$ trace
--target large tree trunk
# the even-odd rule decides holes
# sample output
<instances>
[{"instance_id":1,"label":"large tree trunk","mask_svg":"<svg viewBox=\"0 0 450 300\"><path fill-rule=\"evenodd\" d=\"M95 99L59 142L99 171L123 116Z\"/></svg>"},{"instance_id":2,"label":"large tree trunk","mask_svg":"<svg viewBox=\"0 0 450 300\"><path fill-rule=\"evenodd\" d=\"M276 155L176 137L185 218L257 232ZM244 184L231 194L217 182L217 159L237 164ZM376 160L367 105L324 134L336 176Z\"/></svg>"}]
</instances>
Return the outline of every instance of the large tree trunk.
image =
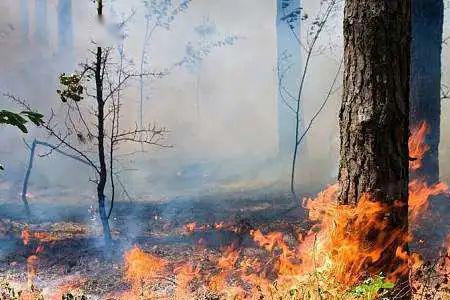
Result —
<instances>
[{"instance_id":1,"label":"large tree trunk","mask_svg":"<svg viewBox=\"0 0 450 300\"><path fill-rule=\"evenodd\" d=\"M103 98L103 78L102 71L104 62L102 60L102 48L98 46L97 53L95 74L96 86L97 109L98 145L98 151L100 167L99 182L98 180L97 189L98 201L100 218L102 223L105 245L108 249L111 243L111 235L108 216L106 212L105 201L105 189L107 178L107 171L104 141L105 137L104 118L105 118L104 109L105 104Z\"/></svg>"},{"instance_id":2,"label":"large tree trunk","mask_svg":"<svg viewBox=\"0 0 450 300\"><path fill-rule=\"evenodd\" d=\"M390 210L386 215L390 225L389 230L402 230L406 236L408 227L408 162L409 108L410 36L410 0L347 0L345 5L344 26L344 65L345 65L343 98L340 113L341 156L339 174L340 191L338 201L342 204L357 204L363 194L369 194L375 199L389 205ZM389 273L395 259L396 244L390 249L384 252L379 272ZM399 201L404 205L394 205L394 201Z\"/></svg>"},{"instance_id":3,"label":"large tree trunk","mask_svg":"<svg viewBox=\"0 0 450 300\"><path fill-rule=\"evenodd\" d=\"M415 171L414 175L424 178L430 183L436 183L439 179L439 169L438 150L440 138L441 88L441 59L444 6L443 0L411 0L412 6L411 12L412 30L411 61L411 89L410 93L411 111L410 120L412 128L417 126L422 121L426 121L430 129L425 141L429 145L430 149L423 158L421 168Z\"/></svg>"},{"instance_id":4,"label":"large tree trunk","mask_svg":"<svg viewBox=\"0 0 450 300\"><path fill-rule=\"evenodd\" d=\"M59 56L64 58L68 67L72 64L73 56L73 32L72 9L72 0L59 0L58 2L57 11L58 15L57 19L58 25L58 52Z\"/></svg>"}]
</instances>

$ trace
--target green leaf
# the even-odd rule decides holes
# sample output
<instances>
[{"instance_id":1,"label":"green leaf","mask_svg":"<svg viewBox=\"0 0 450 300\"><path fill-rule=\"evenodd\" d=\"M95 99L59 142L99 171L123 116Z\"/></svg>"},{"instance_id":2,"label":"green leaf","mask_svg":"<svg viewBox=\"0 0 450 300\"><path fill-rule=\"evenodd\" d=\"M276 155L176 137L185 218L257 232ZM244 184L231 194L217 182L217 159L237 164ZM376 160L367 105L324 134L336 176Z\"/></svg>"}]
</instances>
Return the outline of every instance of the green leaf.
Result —
<instances>
[{"instance_id":1,"label":"green leaf","mask_svg":"<svg viewBox=\"0 0 450 300\"><path fill-rule=\"evenodd\" d=\"M31 111L22 111L21 114L26 115L30 121L34 123L37 126L39 126L43 124L45 122L42 120L44 116L41 114L37 112Z\"/></svg>"},{"instance_id":2,"label":"green leaf","mask_svg":"<svg viewBox=\"0 0 450 300\"><path fill-rule=\"evenodd\" d=\"M390 282L384 282L381 287L384 289L390 289L394 288L395 284Z\"/></svg>"},{"instance_id":3,"label":"green leaf","mask_svg":"<svg viewBox=\"0 0 450 300\"><path fill-rule=\"evenodd\" d=\"M69 100L77 102L81 101L83 98L84 87L83 87L81 82L82 76L77 74L67 75L63 72L59 77L59 81L62 87L61 89L57 89L57 93L60 97L61 101L65 103Z\"/></svg>"},{"instance_id":4,"label":"green leaf","mask_svg":"<svg viewBox=\"0 0 450 300\"><path fill-rule=\"evenodd\" d=\"M20 129L22 132L27 133L28 131L25 125L28 121L25 119L19 114L5 110L1 110L0 113L0 124L6 124L14 126Z\"/></svg>"},{"instance_id":5,"label":"green leaf","mask_svg":"<svg viewBox=\"0 0 450 300\"><path fill-rule=\"evenodd\" d=\"M378 294L384 290L393 288L394 284L388 281L382 276L378 274L378 276L373 277L366 280L353 288L350 292L353 296L355 296L359 298L363 297L365 299L374 299Z\"/></svg>"}]
</instances>

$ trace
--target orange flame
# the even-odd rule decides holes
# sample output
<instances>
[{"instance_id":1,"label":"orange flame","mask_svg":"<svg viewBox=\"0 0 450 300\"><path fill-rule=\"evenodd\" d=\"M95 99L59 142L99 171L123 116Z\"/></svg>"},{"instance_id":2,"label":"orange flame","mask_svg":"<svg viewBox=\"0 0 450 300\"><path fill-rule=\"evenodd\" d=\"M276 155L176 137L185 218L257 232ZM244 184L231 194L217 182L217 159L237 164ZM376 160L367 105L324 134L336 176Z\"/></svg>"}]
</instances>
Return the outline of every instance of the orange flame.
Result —
<instances>
[{"instance_id":1,"label":"orange flame","mask_svg":"<svg viewBox=\"0 0 450 300\"><path fill-rule=\"evenodd\" d=\"M190 222L192 223L188 223L184 225L184 228L187 233L191 233L194 232L197 226L196 222Z\"/></svg>"},{"instance_id":2,"label":"orange flame","mask_svg":"<svg viewBox=\"0 0 450 300\"><path fill-rule=\"evenodd\" d=\"M72 276L74 277L70 277L70 279L63 283L58 285L49 297L49 300L61 300L67 293L71 293L73 295L82 294L82 289L81 287L85 285L87 279L79 276Z\"/></svg>"},{"instance_id":3,"label":"orange flame","mask_svg":"<svg viewBox=\"0 0 450 300\"><path fill-rule=\"evenodd\" d=\"M398 203L388 204L365 193L356 205L337 205L338 184L334 184L328 187L314 199L304 199L303 206L309 211L309 218L314 224L310 231L298 238L299 243L293 244L282 232L272 232L264 233L259 229L250 231L250 236L269 258L265 260L255 257L241 256L241 251L233 247L225 248L222 255L215 262L215 270L205 275L201 273L202 268L191 263L181 263L172 272L168 270L169 262L139 249L135 247L125 254L125 279L132 284L133 295L143 296L142 287L145 283L150 283L162 274L175 276L176 285L173 294L176 299L194 299L191 289L193 282L203 281L206 289L224 299L291 299L293 290L302 292L305 299L340 299L342 293L369 276L379 274L380 270L386 270L388 280L394 282L409 271L410 267L417 268L421 263L420 255L405 251L406 245L412 238L404 229L392 229L388 216L400 207ZM448 192L448 186L442 182L430 186L420 179L415 179L409 185L409 220L412 224L426 212L430 197ZM413 130L409 142L410 156L416 159L410 163L411 170L417 170L422 164L422 159L429 148L424 141L429 126L423 121L418 128ZM210 225L201 225L194 222L184 225L184 230L189 233L197 230L235 228L221 222ZM388 257L395 254L396 261L385 261L387 251L393 251ZM327 297L322 296L321 291L326 291ZM450 266L450 259L445 262Z\"/></svg>"},{"instance_id":4,"label":"orange flame","mask_svg":"<svg viewBox=\"0 0 450 300\"><path fill-rule=\"evenodd\" d=\"M152 295L151 291L147 291L145 287L155 281L163 272L167 265L167 261L152 254L144 252L139 247L135 246L132 249L125 253L124 257L125 263L125 280L131 284L132 288L132 295L136 295L151 297ZM131 295L126 295L123 299L132 299Z\"/></svg>"},{"instance_id":5,"label":"orange flame","mask_svg":"<svg viewBox=\"0 0 450 300\"><path fill-rule=\"evenodd\" d=\"M30 232L28 228L24 228L26 229L22 230L21 235L22 241L25 246L27 246L29 244L30 240Z\"/></svg>"},{"instance_id":6,"label":"orange flame","mask_svg":"<svg viewBox=\"0 0 450 300\"><path fill-rule=\"evenodd\" d=\"M44 246L42 243L46 241L49 237L49 235L45 233L39 232L32 233L27 226L26 228L22 229L21 236L24 246L29 246L32 240L36 240L38 243L37 247L33 250L34 254L30 255L27 259L27 283L30 290L33 288L33 284L38 272L39 259L38 255L44 251Z\"/></svg>"},{"instance_id":7,"label":"orange flame","mask_svg":"<svg viewBox=\"0 0 450 300\"><path fill-rule=\"evenodd\" d=\"M177 286L175 292L175 299L180 300L184 300L193 299L193 297L189 287L192 280L199 277L200 271L200 267L194 267L188 263L182 265L179 267L174 269L174 273L176 274L176 280Z\"/></svg>"},{"instance_id":8,"label":"orange flame","mask_svg":"<svg viewBox=\"0 0 450 300\"><path fill-rule=\"evenodd\" d=\"M155 276L162 272L167 264L166 261L158 257L148 253L146 253L136 246L135 245L132 249L125 254L125 269L126 279L131 282L140 281L144 282L153 280Z\"/></svg>"},{"instance_id":9,"label":"orange flame","mask_svg":"<svg viewBox=\"0 0 450 300\"><path fill-rule=\"evenodd\" d=\"M422 215L427 210L429 203L430 197L442 194L448 194L448 188L447 184L440 182L430 186L428 186L426 182L419 180L415 179L409 183L409 202L408 202L410 213L410 221L416 221L420 215Z\"/></svg>"},{"instance_id":10,"label":"orange flame","mask_svg":"<svg viewBox=\"0 0 450 300\"><path fill-rule=\"evenodd\" d=\"M422 121L418 126L411 131L411 135L408 142L409 150L409 155L412 159L409 164L410 169L414 171L418 169L422 166L422 160L426 153L430 148L425 142L425 138L429 130L429 126L426 122Z\"/></svg>"},{"instance_id":11,"label":"orange flame","mask_svg":"<svg viewBox=\"0 0 450 300\"><path fill-rule=\"evenodd\" d=\"M32 255L27 258L27 277L28 287L31 289L33 287L33 283L37 275L37 271L38 267L39 259L37 255Z\"/></svg>"}]
</instances>

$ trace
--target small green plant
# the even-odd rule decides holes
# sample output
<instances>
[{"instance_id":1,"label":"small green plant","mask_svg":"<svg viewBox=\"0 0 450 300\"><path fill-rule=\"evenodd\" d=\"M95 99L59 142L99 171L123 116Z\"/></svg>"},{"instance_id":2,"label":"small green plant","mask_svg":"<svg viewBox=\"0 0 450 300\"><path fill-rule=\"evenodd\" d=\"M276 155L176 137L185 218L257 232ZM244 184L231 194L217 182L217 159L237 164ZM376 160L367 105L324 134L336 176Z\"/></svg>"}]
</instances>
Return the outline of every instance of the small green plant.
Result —
<instances>
[{"instance_id":1,"label":"small green plant","mask_svg":"<svg viewBox=\"0 0 450 300\"><path fill-rule=\"evenodd\" d=\"M7 124L18 128L24 133L29 133L25 125L29 120L37 126L43 125L43 115L37 112L31 111L23 111L19 113L12 112L7 110L0 110L0 124Z\"/></svg>"},{"instance_id":2,"label":"small green plant","mask_svg":"<svg viewBox=\"0 0 450 300\"><path fill-rule=\"evenodd\" d=\"M6 110L0 110L0 124L5 124L17 127L19 129L24 133L28 133L27 127L25 125L29 120L37 126L39 126L44 123L42 114L30 110L24 111L17 113ZM4 170L3 166L0 162L0 170Z\"/></svg>"},{"instance_id":3,"label":"small green plant","mask_svg":"<svg viewBox=\"0 0 450 300\"><path fill-rule=\"evenodd\" d=\"M384 276L379 275L374 277L369 278L353 288L349 294L357 299L373 300L374 299L386 290L392 289L394 286L394 284L386 280Z\"/></svg>"}]
</instances>

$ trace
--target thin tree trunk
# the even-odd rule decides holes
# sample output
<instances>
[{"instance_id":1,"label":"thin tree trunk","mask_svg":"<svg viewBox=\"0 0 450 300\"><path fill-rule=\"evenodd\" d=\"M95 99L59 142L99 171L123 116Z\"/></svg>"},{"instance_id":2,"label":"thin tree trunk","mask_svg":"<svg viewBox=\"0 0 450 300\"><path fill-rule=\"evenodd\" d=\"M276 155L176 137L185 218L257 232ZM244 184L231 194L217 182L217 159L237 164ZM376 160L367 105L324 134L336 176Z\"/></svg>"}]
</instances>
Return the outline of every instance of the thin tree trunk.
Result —
<instances>
[{"instance_id":1,"label":"thin tree trunk","mask_svg":"<svg viewBox=\"0 0 450 300\"><path fill-rule=\"evenodd\" d=\"M26 173L23 181L21 197L27 215L29 220L31 217L31 211L29 207L29 204L27 196L28 190L29 181L31 176L31 172L34 164L35 151L37 146L41 145L45 146L49 148L53 151L55 151L67 157L71 158L84 164L90 167L92 166L89 163L77 156L65 152L57 148L57 146L52 144L34 139L33 144L28 148L30 149L29 160Z\"/></svg>"},{"instance_id":2,"label":"thin tree trunk","mask_svg":"<svg viewBox=\"0 0 450 300\"><path fill-rule=\"evenodd\" d=\"M102 19L103 13L103 1L101 0L97 0L97 12L99 19Z\"/></svg>"},{"instance_id":3,"label":"thin tree trunk","mask_svg":"<svg viewBox=\"0 0 450 300\"><path fill-rule=\"evenodd\" d=\"M400 230L406 237L408 228L408 189L409 175L408 166L409 100L410 59L409 55L410 43L410 0L392 0L386 1L364 0L346 0L344 16L344 92L340 114L340 133L341 137L339 178L340 190L338 200L340 204L357 204L363 194L370 194L377 201L388 204L390 208L386 215L389 225L387 232L375 232L375 238ZM381 263L375 267L381 272L387 274L400 265L405 263L396 258L396 250L400 240L382 254ZM407 275L400 279L400 284L407 284ZM397 299L410 299L409 294Z\"/></svg>"},{"instance_id":4,"label":"thin tree trunk","mask_svg":"<svg viewBox=\"0 0 450 300\"><path fill-rule=\"evenodd\" d=\"M28 161L27 170L24 179L23 183L22 188L21 198L24 205L26 215L28 220L32 219L31 218L31 212L30 210L28 201L27 196L28 185L32 167L33 167L34 157L36 146L36 140L34 140L30 148L29 160Z\"/></svg>"},{"instance_id":5,"label":"thin tree trunk","mask_svg":"<svg viewBox=\"0 0 450 300\"><path fill-rule=\"evenodd\" d=\"M150 19L146 18L144 41L142 47L140 66L140 91L139 112L139 129L143 129L143 112L144 90L144 79L142 74L144 73L144 68L146 56L146 49L149 36L153 30L154 29L150 30Z\"/></svg>"},{"instance_id":6,"label":"thin tree trunk","mask_svg":"<svg viewBox=\"0 0 450 300\"><path fill-rule=\"evenodd\" d=\"M197 74L196 89L196 113L198 123L200 120L200 103L201 91L200 86L201 80L200 82L201 76L201 69L199 69Z\"/></svg>"},{"instance_id":7,"label":"thin tree trunk","mask_svg":"<svg viewBox=\"0 0 450 300\"><path fill-rule=\"evenodd\" d=\"M28 44L29 40L29 26L28 7L28 0L20 0L20 13L21 35L22 41L24 44Z\"/></svg>"},{"instance_id":8,"label":"thin tree trunk","mask_svg":"<svg viewBox=\"0 0 450 300\"><path fill-rule=\"evenodd\" d=\"M58 50L59 54L67 60L68 58L72 59L71 54L73 50L73 33L72 10L72 4L71 0L59 0L57 9L58 13Z\"/></svg>"},{"instance_id":9,"label":"thin tree trunk","mask_svg":"<svg viewBox=\"0 0 450 300\"><path fill-rule=\"evenodd\" d=\"M39 46L43 48L38 50L42 50L48 46L48 28L47 24L48 20L47 15L47 0L37 0L35 6L35 11L36 35L36 39Z\"/></svg>"},{"instance_id":10,"label":"thin tree trunk","mask_svg":"<svg viewBox=\"0 0 450 300\"><path fill-rule=\"evenodd\" d=\"M100 218L102 223L105 245L108 249L111 244L111 235L108 217L105 206L105 192L104 194L107 178L107 169L105 155L105 148L104 141L105 137L104 120L104 106L105 104L103 98L103 76L102 71L103 67L102 54L102 47L97 47L97 54L95 74L96 86L97 109L98 143L98 151L100 168L99 179L97 186L97 190L99 210Z\"/></svg>"},{"instance_id":11,"label":"thin tree trunk","mask_svg":"<svg viewBox=\"0 0 450 300\"><path fill-rule=\"evenodd\" d=\"M425 121L429 126L429 132L424 141L431 147L422 160L422 167L414 172L414 176L425 178L430 184L435 183L439 180L439 166L438 151L440 139L441 87L441 62L442 38L444 11L444 5L443 0L411 0L412 8L411 12L412 30L411 61L411 88L410 95L411 111L410 118L411 128L418 126L421 121Z\"/></svg>"},{"instance_id":12,"label":"thin tree trunk","mask_svg":"<svg viewBox=\"0 0 450 300\"><path fill-rule=\"evenodd\" d=\"M301 0L277 0L276 31L277 29L277 46L278 64L289 64L289 70L287 71L278 68L278 72L279 80L277 105L278 137L278 157L284 163L289 164L293 155L294 145L293 137L295 136L296 118L294 110L295 98L297 92L299 76L301 76L302 71L301 64L301 47L300 40L296 40L300 37L301 20L298 21L298 27L291 28L284 18L292 11L301 7ZM289 59L285 58L286 54L290 55ZM299 119L303 122L303 114ZM300 124L300 132L304 129Z\"/></svg>"},{"instance_id":13,"label":"thin tree trunk","mask_svg":"<svg viewBox=\"0 0 450 300\"><path fill-rule=\"evenodd\" d=\"M309 45L306 49L306 57L304 65L302 68L299 85L298 92L296 96L296 102L294 110L295 118L295 128L294 137L295 139L293 143L294 146L293 153L291 168L290 187L294 200L298 198L295 191L295 173L299 150L301 143L304 143L304 123L302 111L302 105L301 101L306 78L315 46L334 8L337 0L333 0L328 3L323 17L320 21L318 27L314 33L311 41ZM300 44L300 41L297 36L298 43Z\"/></svg>"}]
</instances>

